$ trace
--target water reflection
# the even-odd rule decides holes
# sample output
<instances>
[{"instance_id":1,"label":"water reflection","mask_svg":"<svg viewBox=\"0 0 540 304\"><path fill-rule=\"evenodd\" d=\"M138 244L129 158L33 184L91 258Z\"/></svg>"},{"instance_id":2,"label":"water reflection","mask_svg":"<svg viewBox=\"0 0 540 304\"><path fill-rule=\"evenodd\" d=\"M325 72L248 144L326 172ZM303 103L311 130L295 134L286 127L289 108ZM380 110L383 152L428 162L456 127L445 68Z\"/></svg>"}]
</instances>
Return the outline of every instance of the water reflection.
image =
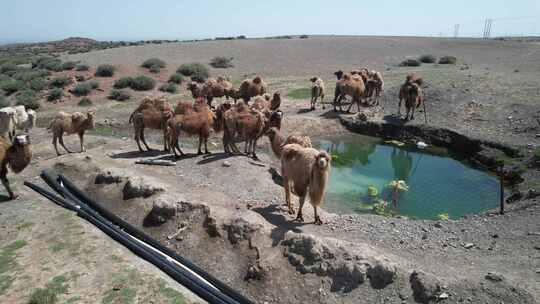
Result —
<instances>
[{"instance_id":1,"label":"water reflection","mask_svg":"<svg viewBox=\"0 0 540 304\"><path fill-rule=\"evenodd\" d=\"M394 147L393 146L391 157L391 164L393 169L394 175L394 180L402 180L408 183L411 172L413 161L412 157L408 151Z\"/></svg>"}]
</instances>

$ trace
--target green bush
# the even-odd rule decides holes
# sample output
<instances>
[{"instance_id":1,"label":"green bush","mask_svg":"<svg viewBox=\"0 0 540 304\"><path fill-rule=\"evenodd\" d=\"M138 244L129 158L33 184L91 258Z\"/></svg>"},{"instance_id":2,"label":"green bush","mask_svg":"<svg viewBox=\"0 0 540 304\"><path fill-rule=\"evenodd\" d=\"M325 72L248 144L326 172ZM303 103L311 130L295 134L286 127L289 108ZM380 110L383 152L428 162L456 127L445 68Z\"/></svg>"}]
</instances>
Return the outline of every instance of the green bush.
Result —
<instances>
[{"instance_id":1,"label":"green bush","mask_svg":"<svg viewBox=\"0 0 540 304\"><path fill-rule=\"evenodd\" d=\"M403 61L402 61L400 65L401 66L409 66L416 67L421 65L421 62L419 60L413 59L407 59Z\"/></svg>"},{"instance_id":2,"label":"green bush","mask_svg":"<svg viewBox=\"0 0 540 304\"><path fill-rule=\"evenodd\" d=\"M0 73L5 74L8 72L15 71L17 70L17 66L14 64L10 62L6 63L5 63L0 66Z\"/></svg>"},{"instance_id":3,"label":"green bush","mask_svg":"<svg viewBox=\"0 0 540 304\"><path fill-rule=\"evenodd\" d=\"M130 85L130 87L134 90L142 91L151 90L155 87L155 80L149 77L141 75L141 76L134 77Z\"/></svg>"},{"instance_id":4,"label":"green bush","mask_svg":"<svg viewBox=\"0 0 540 304\"><path fill-rule=\"evenodd\" d=\"M5 92L5 95L9 95L8 96L14 93L23 89L24 88L24 84L22 81L16 80L9 80L5 81L0 84L0 88Z\"/></svg>"},{"instance_id":5,"label":"green bush","mask_svg":"<svg viewBox=\"0 0 540 304\"><path fill-rule=\"evenodd\" d=\"M165 68L166 64L163 60L156 58L150 58L143 62L141 66L148 69L153 68L151 67L156 66L159 68Z\"/></svg>"},{"instance_id":6,"label":"green bush","mask_svg":"<svg viewBox=\"0 0 540 304\"><path fill-rule=\"evenodd\" d=\"M26 70L21 70L15 73L12 77L18 80L25 81L23 82L28 82L34 79L38 78L42 78L46 77L50 75L50 72L47 70L42 70L38 69L34 70L28 70L24 69Z\"/></svg>"},{"instance_id":7,"label":"green bush","mask_svg":"<svg viewBox=\"0 0 540 304\"><path fill-rule=\"evenodd\" d=\"M161 70L161 69L158 65L154 65L150 67L149 71L152 73L156 74L160 72Z\"/></svg>"},{"instance_id":8,"label":"green bush","mask_svg":"<svg viewBox=\"0 0 540 304\"><path fill-rule=\"evenodd\" d=\"M93 103L89 98L85 97L84 97L78 102L78 106L89 107L87 106L92 106L93 104Z\"/></svg>"},{"instance_id":9,"label":"green bush","mask_svg":"<svg viewBox=\"0 0 540 304\"><path fill-rule=\"evenodd\" d=\"M39 101L37 99L35 92L31 90L25 90L16 95L16 105L21 105L25 106L26 109L31 109L35 110L39 109L40 105Z\"/></svg>"},{"instance_id":10,"label":"green bush","mask_svg":"<svg viewBox=\"0 0 540 304\"><path fill-rule=\"evenodd\" d=\"M9 100L5 97L1 95L0 96L0 108L6 107L10 106L10 104Z\"/></svg>"},{"instance_id":11,"label":"green bush","mask_svg":"<svg viewBox=\"0 0 540 304\"><path fill-rule=\"evenodd\" d=\"M132 81L133 83L133 78L131 77L123 77L121 78L116 80L114 83L113 87L117 89L123 89L131 86Z\"/></svg>"},{"instance_id":12,"label":"green bush","mask_svg":"<svg viewBox=\"0 0 540 304\"><path fill-rule=\"evenodd\" d=\"M215 57L210 61L210 65L215 68L227 68L234 67L234 65L232 63L233 57L228 58L223 56L217 56L219 57Z\"/></svg>"},{"instance_id":13,"label":"green bush","mask_svg":"<svg viewBox=\"0 0 540 304\"><path fill-rule=\"evenodd\" d=\"M129 93L122 90L114 89L112 89L109 94L108 98L112 100L123 101L130 99L130 97L131 97Z\"/></svg>"},{"instance_id":14,"label":"green bush","mask_svg":"<svg viewBox=\"0 0 540 304\"><path fill-rule=\"evenodd\" d=\"M95 76L104 77L111 77L114 75L115 67L111 65L107 64L105 64L97 67L95 74Z\"/></svg>"},{"instance_id":15,"label":"green bush","mask_svg":"<svg viewBox=\"0 0 540 304\"><path fill-rule=\"evenodd\" d=\"M87 71L89 70L89 66L84 64L79 64L75 67L76 71Z\"/></svg>"},{"instance_id":16,"label":"green bush","mask_svg":"<svg viewBox=\"0 0 540 304\"><path fill-rule=\"evenodd\" d=\"M209 77L209 73L208 68L204 65L200 63L191 63L187 64L184 64L179 67L177 71L177 73L190 77L202 80L204 81L205 80Z\"/></svg>"},{"instance_id":17,"label":"green bush","mask_svg":"<svg viewBox=\"0 0 540 304\"><path fill-rule=\"evenodd\" d=\"M64 94L62 89L58 88L53 88L55 89L50 90L48 95L47 98L48 101L54 101L58 100L62 98Z\"/></svg>"},{"instance_id":18,"label":"green bush","mask_svg":"<svg viewBox=\"0 0 540 304\"><path fill-rule=\"evenodd\" d=\"M49 85L50 87L63 88L68 85L72 83L72 79L70 77L66 76L58 76L60 77L53 78L49 83Z\"/></svg>"},{"instance_id":19,"label":"green bush","mask_svg":"<svg viewBox=\"0 0 540 304\"><path fill-rule=\"evenodd\" d=\"M436 58L435 56L431 55L423 55L419 57L419 61L423 63L435 63L437 59Z\"/></svg>"},{"instance_id":20,"label":"green bush","mask_svg":"<svg viewBox=\"0 0 540 304\"><path fill-rule=\"evenodd\" d=\"M305 39L309 38L309 36L304 34L302 35L300 35L299 38L301 39Z\"/></svg>"},{"instance_id":21,"label":"green bush","mask_svg":"<svg viewBox=\"0 0 540 304\"><path fill-rule=\"evenodd\" d=\"M444 56L439 59L439 64L456 64L457 62L457 58L453 56Z\"/></svg>"},{"instance_id":22,"label":"green bush","mask_svg":"<svg viewBox=\"0 0 540 304\"><path fill-rule=\"evenodd\" d=\"M76 63L71 61L67 61L65 62L64 62L61 66L63 70L73 70L75 68L76 64Z\"/></svg>"},{"instance_id":23,"label":"green bush","mask_svg":"<svg viewBox=\"0 0 540 304\"><path fill-rule=\"evenodd\" d=\"M43 90L47 87L47 83L45 79L43 78L34 78L28 82L28 87L35 91L39 91Z\"/></svg>"},{"instance_id":24,"label":"green bush","mask_svg":"<svg viewBox=\"0 0 540 304\"><path fill-rule=\"evenodd\" d=\"M94 80L91 80L86 82L90 85L91 89L95 89L99 88L99 82Z\"/></svg>"},{"instance_id":25,"label":"green bush","mask_svg":"<svg viewBox=\"0 0 540 304\"><path fill-rule=\"evenodd\" d=\"M173 94L177 92L177 88L175 84L173 83L169 83L165 84L162 84L164 85L160 86L159 90L165 92L171 93Z\"/></svg>"},{"instance_id":26,"label":"green bush","mask_svg":"<svg viewBox=\"0 0 540 304\"><path fill-rule=\"evenodd\" d=\"M36 61L35 66L41 69L44 69L57 72L62 71L62 63L60 59L48 57L42 57Z\"/></svg>"},{"instance_id":27,"label":"green bush","mask_svg":"<svg viewBox=\"0 0 540 304\"><path fill-rule=\"evenodd\" d=\"M80 83L76 85L72 91L73 94L77 96L84 96L88 95L91 91L92 89L89 83L85 82L84 83Z\"/></svg>"},{"instance_id":28,"label":"green bush","mask_svg":"<svg viewBox=\"0 0 540 304\"><path fill-rule=\"evenodd\" d=\"M170 76L168 82L170 83L181 84L184 80L184 78L182 74L175 73Z\"/></svg>"}]
</instances>

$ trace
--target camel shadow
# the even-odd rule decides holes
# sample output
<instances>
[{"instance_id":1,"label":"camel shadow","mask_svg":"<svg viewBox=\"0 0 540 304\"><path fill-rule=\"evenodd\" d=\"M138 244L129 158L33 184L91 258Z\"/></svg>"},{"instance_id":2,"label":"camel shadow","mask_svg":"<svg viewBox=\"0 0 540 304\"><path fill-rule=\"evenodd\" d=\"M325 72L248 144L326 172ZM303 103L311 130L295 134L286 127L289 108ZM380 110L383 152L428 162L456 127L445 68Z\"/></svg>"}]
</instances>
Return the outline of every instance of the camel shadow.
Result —
<instances>
[{"instance_id":1,"label":"camel shadow","mask_svg":"<svg viewBox=\"0 0 540 304\"><path fill-rule=\"evenodd\" d=\"M198 161L197 163L198 165L202 165L210 163L217 161L226 159L234 157L243 156L245 155L240 154L231 154L223 152L219 152L221 153L216 153L204 155L202 160Z\"/></svg>"},{"instance_id":2,"label":"camel shadow","mask_svg":"<svg viewBox=\"0 0 540 304\"><path fill-rule=\"evenodd\" d=\"M301 233L303 231L299 228L305 224L286 219L288 218L282 214L278 208L278 205L273 204L265 207L256 208L250 209L260 214L264 219L276 227L271 230L272 246L274 247L278 245L285 238L285 234L290 231L297 233Z\"/></svg>"},{"instance_id":3,"label":"camel shadow","mask_svg":"<svg viewBox=\"0 0 540 304\"><path fill-rule=\"evenodd\" d=\"M150 151L142 151L144 152L137 151L133 151L123 152L111 155L110 157L114 159L129 159L145 157L153 157L160 156L164 154L168 154L168 152L160 150L152 150Z\"/></svg>"},{"instance_id":4,"label":"camel shadow","mask_svg":"<svg viewBox=\"0 0 540 304\"><path fill-rule=\"evenodd\" d=\"M176 162L181 160L194 158L199 156L198 154L194 153L186 153L183 155L178 157L173 154L169 154L154 158L152 159L155 160L163 160Z\"/></svg>"},{"instance_id":5,"label":"camel shadow","mask_svg":"<svg viewBox=\"0 0 540 304\"><path fill-rule=\"evenodd\" d=\"M3 194L0 194L0 203L5 203L11 201L11 198L10 197Z\"/></svg>"},{"instance_id":6,"label":"camel shadow","mask_svg":"<svg viewBox=\"0 0 540 304\"><path fill-rule=\"evenodd\" d=\"M310 108L301 108L303 109L299 109L297 112L297 114L302 114L307 113L315 111L314 110Z\"/></svg>"},{"instance_id":7,"label":"camel shadow","mask_svg":"<svg viewBox=\"0 0 540 304\"><path fill-rule=\"evenodd\" d=\"M271 167L268 170L268 171L271 175L271 177L273 181L275 184L280 186L283 187L283 178L281 175L275 168Z\"/></svg>"},{"instance_id":8,"label":"camel shadow","mask_svg":"<svg viewBox=\"0 0 540 304\"><path fill-rule=\"evenodd\" d=\"M383 120L387 123L397 125L404 125L406 122L406 120L402 119L401 116L400 116L396 114L388 114L383 117Z\"/></svg>"},{"instance_id":9,"label":"camel shadow","mask_svg":"<svg viewBox=\"0 0 540 304\"><path fill-rule=\"evenodd\" d=\"M319 115L319 117L321 117L327 119L335 119L339 118L340 114L345 113L344 111L334 111L333 108L329 108L331 109Z\"/></svg>"}]
</instances>

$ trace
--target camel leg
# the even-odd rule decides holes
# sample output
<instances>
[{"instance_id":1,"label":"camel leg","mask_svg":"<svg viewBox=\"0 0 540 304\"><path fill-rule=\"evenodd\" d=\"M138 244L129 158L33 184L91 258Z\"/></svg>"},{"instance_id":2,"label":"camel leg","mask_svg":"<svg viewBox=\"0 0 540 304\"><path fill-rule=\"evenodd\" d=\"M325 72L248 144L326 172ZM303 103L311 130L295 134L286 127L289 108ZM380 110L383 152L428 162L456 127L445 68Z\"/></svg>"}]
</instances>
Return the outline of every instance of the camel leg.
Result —
<instances>
[{"instance_id":1,"label":"camel leg","mask_svg":"<svg viewBox=\"0 0 540 304\"><path fill-rule=\"evenodd\" d=\"M411 118L409 119L414 120L414 116L415 108L414 106L412 107Z\"/></svg>"},{"instance_id":2,"label":"camel leg","mask_svg":"<svg viewBox=\"0 0 540 304\"><path fill-rule=\"evenodd\" d=\"M65 149L67 153L74 153L68 149L65 145L63 141L63 136L61 135L60 134L59 139L60 145Z\"/></svg>"},{"instance_id":3,"label":"camel leg","mask_svg":"<svg viewBox=\"0 0 540 304\"><path fill-rule=\"evenodd\" d=\"M169 151L167 136L168 138L168 136L167 132L168 133L166 128L168 127L165 127L163 131L163 136L164 150L162 151L167 152Z\"/></svg>"},{"instance_id":4,"label":"camel leg","mask_svg":"<svg viewBox=\"0 0 540 304\"><path fill-rule=\"evenodd\" d=\"M296 221L303 222L304 222L302 211L304 203L305 203L305 195L300 197L299 198L299 207L296 219Z\"/></svg>"},{"instance_id":5,"label":"camel leg","mask_svg":"<svg viewBox=\"0 0 540 304\"><path fill-rule=\"evenodd\" d=\"M357 113L359 113L361 111L360 106L361 102L358 102L357 105Z\"/></svg>"},{"instance_id":6,"label":"camel leg","mask_svg":"<svg viewBox=\"0 0 540 304\"><path fill-rule=\"evenodd\" d=\"M176 153L176 149L180 154L180 156L184 156L185 155L181 149L180 148L179 143L179 139L177 138L175 138L174 143L173 151L175 155L175 157L179 157L178 156Z\"/></svg>"},{"instance_id":7,"label":"camel leg","mask_svg":"<svg viewBox=\"0 0 540 304\"><path fill-rule=\"evenodd\" d=\"M313 205L314 211L315 222L313 222L317 225L322 225L323 223L320 218L318 214L317 208L318 207L314 206Z\"/></svg>"},{"instance_id":8,"label":"camel leg","mask_svg":"<svg viewBox=\"0 0 540 304\"><path fill-rule=\"evenodd\" d=\"M81 152L86 152L86 150L84 146L84 131L79 132L78 134L80 141Z\"/></svg>"},{"instance_id":9,"label":"camel leg","mask_svg":"<svg viewBox=\"0 0 540 304\"><path fill-rule=\"evenodd\" d=\"M288 178L282 175L283 177L283 182L285 193L285 198L288 209L288 213L292 215L292 214L296 213L294 211L294 209L291 204L291 200L290 185Z\"/></svg>"},{"instance_id":10,"label":"camel leg","mask_svg":"<svg viewBox=\"0 0 540 304\"><path fill-rule=\"evenodd\" d=\"M141 146L140 143L140 130L136 128L135 129L134 140L136 141L139 151L139 152L143 152L144 151Z\"/></svg>"},{"instance_id":11,"label":"camel leg","mask_svg":"<svg viewBox=\"0 0 540 304\"><path fill-rule=\"evenodd\" d=\"M55 149L57 156L60 156L61 155L58 150L57 144L58 138L57 136L53 134L53 138L52 143Z\"/></svg>"},{"instance_id":12,"label":"camel leg","mask_svg":"<svg viewBox=\"0 0 540 304\"><path fill-rule=\"evenodd\" d=\"M400 97L398 105L398 113L396 114L401 115L401 108L402 100Z\"/></svg>"},{"instance_id":13,"label":"camel leg","mask_svg":"<svg viewBox=\"0 0 540 304\"><path fill-rule=\"evenodd\" d=\"M148 151L152 151L154 150L150 148L147 143L145 139L144 132L144 128L141 128L140 133L140 138L144 145Z\"/></svg>"},{"instance_id":14,"label":"camel leg","mask_svg":"<svg viewBox=\"0 0 540 304\"><path fill-rule=\"evenodd\" d=\"M257 139L255 139L254 141L253 139L252 146L252 155L255 160L258 160L259 159L257 155L256 154Z\"/></svg>"},{"instance_id":15,"label":"camel leg","mask_svg":"<svg viewBox=\"0 0 540 304\"><path fill-rule=\"evenodd\" d=\"M203 140L201 136L199 136L199 140L198 147L197 155L201 155L202 153L201 148L202 144L202 140Z\"/></svg>"},{"instance_id":16,"label":"camel leg","mask_svg":"<svg viewBox=\"0 0 540 304\"><path fill-rule=\"evenodd\" d=\"M205 139L204 137L204 142L205 154L211 154L211 152L209 152L207 145L208 141L208 137L206 137Z\"/></svg>"},{"instance_id":17,"label":"camel leg","mask_svg":"<svg viewBox=\"0 0 540 304\"><path fill-rule=\"evenodd\" d=\"M325 109L324 98L324 94L321 95L321 100L320 101L322 105L322 109L324 110Z\"/></svg>"},{"instance_id":18,"label":"camel leg","mask_svg":"<svg viewBox=\"0 0 540 304\"><path fill-rule=\"evenodd\" d=\"M0 178L5 188L9 195L9 198L12 200L17 198L18 196L14 194L10 186L9 181L7 178L7 160L6 158L2 164L2 167L0 173Z\"/></svg>"}]
</instances>

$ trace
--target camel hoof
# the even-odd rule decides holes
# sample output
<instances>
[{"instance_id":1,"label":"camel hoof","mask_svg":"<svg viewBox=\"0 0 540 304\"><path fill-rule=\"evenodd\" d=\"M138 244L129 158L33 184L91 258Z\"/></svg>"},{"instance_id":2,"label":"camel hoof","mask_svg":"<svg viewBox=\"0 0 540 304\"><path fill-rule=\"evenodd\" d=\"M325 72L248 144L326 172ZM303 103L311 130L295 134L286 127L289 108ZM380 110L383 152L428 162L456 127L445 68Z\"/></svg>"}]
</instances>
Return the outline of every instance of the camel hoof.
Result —
<instances>
[{"instance_id":1,"label":"camel hoof","mask_svg":"<svg viewBox=\"0 0 540 304\"><path fill-rule=\"evenodd\" d=\"M301 215L300 215L296 217L295 221L300 222L304 222L303 216Z\"/></svg>"},{"instance_id":2,"label":"camel hoof","mask_svg":"<svg viewBox=\"0 0 540 304\"><path fill-rule=\"evenodd\" d=\"M315 220L314 224L317 225L322 225L323 223L319 217L318 216Z\"/></svg>"},{"instance_id":3,"label":"camel hoof","mask_svg":"<svg viewBox=\"0 0 540 304\"><path fill-rule=\"evenodd\" d=\"M294 209L290 208L288 211L288 212L290 215L294 215L295 213Z\"/></svg>"},{"instance_id":4,"label":"camel hoof","mask_svg":"<svg viewBox=\"0 0 540 304\"><path fill-rule=\"evenodd\" d=\"M212 154L213 153L209 151L205 151L205 154L208 155Z\"/></svg>"},{"instance_id":5,"label":"camel hoof","mask_svg":"<svg viewBox=\"0 0 540 304\"><path fill-rule=\"evenodd\" d=\"M16 200L20 198L20 196L16 194L12 194L14 195L11 195L9 199L12 200Z\"/></svg>"},{"instance_id":6,"label":"camel hoof","mask_svg":"<svg viewBox=\"0 0 540 304\"><path fill-rule=\"evenodd\" d=\"M198 150L197 155L202 155L203 154L200 150L199 152Z\"/></svg>"}]
</instances>

